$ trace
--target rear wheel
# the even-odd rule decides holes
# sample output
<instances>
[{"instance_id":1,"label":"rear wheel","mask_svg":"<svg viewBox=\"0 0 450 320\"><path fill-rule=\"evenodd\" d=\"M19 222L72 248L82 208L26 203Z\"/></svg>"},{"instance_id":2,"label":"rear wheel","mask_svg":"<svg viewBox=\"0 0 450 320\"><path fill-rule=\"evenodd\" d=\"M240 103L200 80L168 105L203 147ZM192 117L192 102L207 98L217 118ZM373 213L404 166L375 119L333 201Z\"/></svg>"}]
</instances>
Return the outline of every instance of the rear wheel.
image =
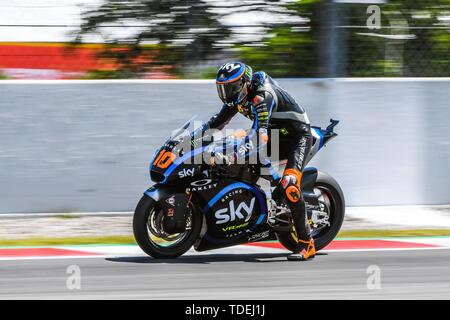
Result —
<instances>
[{"instance_id":1,"label":"rear wheel","mask_svg":"<svg viewBox=\"0 0 450 320\"><path fill-rule=\"evenodd\" d=\"M316 250L320 250L327 246L336 236L340 230L344 219L345 211L345 202L343 193L339 185L334 178L322 172L319 172L314 188L314 192L319 198L320 211L324 213L319 216L317 215L311 219L316 223L310 222L311 228L311 233L314 239ZM291 232L278 232L276 235L281 244L289 250L293 252L297 244L297 238L295 230Z\"/></svg>"},{"instance_id":2,"label":"rear wheel","mask_svg":"<svg viewBox=\"0 0 450 320\"><path fill-rule=\"evenodd\" d=\"M142 250L154 258L175 258L183 254L190 249L199 236L202 224L202 214L193 206L188 207L190 211L187 216L186 227L186 232L175 234L169 234L164 231L163 226L164 213L159 206L157 201L149 197L144 195L139 202L136 208L133 219L133 230L136 241Z\"/></svg>"}]
</instances>

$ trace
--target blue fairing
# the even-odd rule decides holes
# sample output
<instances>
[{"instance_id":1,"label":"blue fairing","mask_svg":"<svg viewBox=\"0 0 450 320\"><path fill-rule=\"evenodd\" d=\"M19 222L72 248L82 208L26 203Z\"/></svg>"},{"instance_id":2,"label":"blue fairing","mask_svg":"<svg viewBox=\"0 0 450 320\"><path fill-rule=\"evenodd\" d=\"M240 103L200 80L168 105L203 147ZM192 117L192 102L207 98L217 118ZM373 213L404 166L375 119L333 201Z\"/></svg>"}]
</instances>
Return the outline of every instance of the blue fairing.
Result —
<instances>
[{"instance_id":1,"label":"blue fairing","mask_svg":"<svg viewBox=\"0 0 450 320\"><path fill-rule=\"evenodd\" d=\"M143 193L156 201L158 201L160 198L160 193L158 188L152 187L148 189Z\"/></svg>"},{"instance_id":2,"label":"blue fairing","mask_svg":"<svg viewBox=\"0 0 450 320\"><path fill-rule=\"evenodd\" d=\"M207 147L201 147L196 149L195 149L186 154L181 157L176 159L164 172L163 174L165 178L163 178L165 179L159 183L163 184L167 182L167 180L172 173L179 165L183 164L186 160L199 154L203 152L206 148ZM151 172L153 165L153 161L150 165L150 170Z\"/></svg>"},{"instance_id":3,"label":"blue fairing","mask_svg":"<svg viewBox=\"0 0 450 320\"><path fill-rule=\"evenodd\" d=\"M233 190L241 188L249 190L255 195L258 200L261 210L261 212L255 224L249 228L249 231L253 231L259 225L263 222L266 216L267 212L267 207L265 199L262 194L260 190L253 187L245 183L237 182L227 186L218 192L214 197L210 199L207 205L206 204L202 211L206 215L218 200L219 201L224 195ZM228 239L217 239L210 236L207 233L204 238L214 243L224 243L237 241L235 240L247 234L244 233L236 237Z\"/></svg>"},{"instance_id":4,"label":"blue fairing","mask_svg":"<svg viewBox=\"0 0 450 320\"><path fill-rule=\"evenodd\" d=\"M324 143L324 135L322 131L322 130L312 127L314 128L310 128L315 131L315 132L319 137L319 149L323 147Z\"/></svg>"}]
</instances>

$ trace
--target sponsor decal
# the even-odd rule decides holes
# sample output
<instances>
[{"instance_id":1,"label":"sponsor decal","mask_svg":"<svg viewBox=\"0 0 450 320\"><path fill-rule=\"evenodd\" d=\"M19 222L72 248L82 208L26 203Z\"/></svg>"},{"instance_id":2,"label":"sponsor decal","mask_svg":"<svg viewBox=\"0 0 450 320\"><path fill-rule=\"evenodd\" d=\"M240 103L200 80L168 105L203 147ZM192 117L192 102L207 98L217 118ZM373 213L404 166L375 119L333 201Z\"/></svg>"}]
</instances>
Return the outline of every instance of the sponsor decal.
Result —
<instances>
[{"instance_id":1,"label":"sponsor decal","mask_svg":"<svg viewBox=\"0 0 450 320\"><path fill-rule=\"evenodd\" d=\"M167 216L169 217L173 217L174 213L174 209L173 208L169 208L167 211Z\"/></svg>"},{"instance_id":2,"label":"sponsor decal","mask_svg":"<svg viewBox=\"0 0 450 320\"><path fill-rule=\"evenodd\" d=\"M300 152L298 156L298 163L301 164L298 166L302 166L300 165L304 162L306 147L307 139L304 137L302 137L300 141Z\"/></svg>"},{"instance_id":3,"label":"sponsor decal","mask_svg":"<svg viewBox=\"0 0 450 320\"><path fill-rule=\"evenodd\" d=\"M191 168L193 169L183 169L183 170L178 172L178 174L180 178L191 177L194 175L195 168Z\"/></svg>"},{"instance_id":4,"label":"sponsor decal","mask_svg":"<svg viewBox=\"0 0 450 320\"><path fill-rule=\"evenodd\" d=\"M217 187L218 183L212 183L212 180L210 179L205 179L201 180L195 181L190 184L192 186L186 189L187 192L198 191L202 191L212 189L216 187Z\"/></svg>"},{"instance_id":5,"label":"sponsor decal","mask_svg":"<svg viewBox=\"0 0 450 320\"><path fill-rule=\"evenodd\" d=\"M205 179L201 180L195 181L191 183L191 186L198 187L207 185L211 183L213 181L210 179Z\"/></svg>"},{"instance_id":6,"label":"sponsor decal","mask_svg":"<svg viewBox=\"0 0 450 320\"><path fill-rule=\"evenodd\" d=\"M245 222L245 223L239 225L235 225L224 227L223 226L222 231L226 232L244 228L249 225L249 222Z\"/></svg>"},{"instance_id":7,"label":"sponsor decal","mask_svg":"<svg viewBox=\"0 0 450 320\"><path fill-rule=\"evenodd\" d=\"M216 224L221 224L235 221L236 219L243 220L247 222L251 217L255 202L256 197L253 197L248 206L244 201L240 203L236 206L233 200L229 201L228 208L221 209L216 211L215 214L216 220L217 218Z\"/></svg>"},{"instance_id":8,"label":"sponsor decal","mask_svg":"<svg viewBox=\"0 0 450 320\"><path fill-rule=\"evenodd\" d=\"M238 194L242 194L244 190L242 189L235 189L229 193L222 198L221 201L222 203L226 202L229 198L231 198L236 195Z\"/></svg>"},{"instance_id":9,"label":"sponsor decal","mask_svg":"<svg viewBox=\"0 0 450 320\"><path fill-rule=\"evenodd\" d=\"M222 68L222 70L227 70L229 72L233 72L235 70L240 68L240 64L238 63L229 63L225 64Z\"/></svg>"},{"instance_id":10,"label":"sponsor decal","mask_svg":"<svg viewBox=\"0 0 450 320\"><path fill-rule=\"evenodd\" d=\"M286 135L289 133L287 129L285 128L281 128L280 130L281 134Z\"/></svg>"},{"instance_id":11,"label":"sponsor decal","mask_svg":"<svg viewBox=\"0 0 450 320\"><path fill-rule=\"evenodd\" d=\"M253 143L254 142L250 141L246 143L240 147L238 152L242 155L243 155L247 152L253 149L254 145L253 147Z\"/></svg>"},{"instance_id":12,"label":"sponsor decal","mask_svg":"<svg viewBox=\"0 0 450 320\"><path fill-rule=\"evenodd\" d=\"M166 201L166 203L167 203L171 205L171 206L175 206L175 198L174 198L175 196L174 195L172 196L164 201Z\"/></svg>"},{"instance_id":13,"label":"sponsor decal","mask_svg":"<svg viewBox=\"0 0 450 320\"><path fill-rule=\"evenodd\" d=\"M270 231L268 229L267 231L263 231L265 232L255 234L249 237L248 240L249 242L256 241L266 238L270 235Z\"/></svg>"}]
</instances>

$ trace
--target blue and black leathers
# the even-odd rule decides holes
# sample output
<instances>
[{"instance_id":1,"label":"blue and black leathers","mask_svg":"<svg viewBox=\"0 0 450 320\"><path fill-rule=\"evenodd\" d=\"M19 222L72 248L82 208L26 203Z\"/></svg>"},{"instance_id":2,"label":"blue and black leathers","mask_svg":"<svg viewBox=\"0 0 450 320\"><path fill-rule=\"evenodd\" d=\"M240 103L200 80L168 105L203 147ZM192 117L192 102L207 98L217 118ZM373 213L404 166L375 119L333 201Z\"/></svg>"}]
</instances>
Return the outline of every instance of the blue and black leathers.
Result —
<instances>
[{"instance_id":1,"label":"blue and black leathers","mask_svg":"<svg viewBox=\"0 0 450 320\"><path fill-rule=\"evenodd\" d=\"M212 128L221 129L239 112L253 121L252 128L260 132L270 134L270 129L279 129L280 145L280 159L287 159L286 169L277 194L284 195L293 214L294 224L299 241L305 242L310 240L310 228L307 220L305 204L300 191L301 176L311 147L311 132L309 120L305 111L295 100L292 96L283 89L269 76L264 72L260 71L253 74L246 99L240 105L230 104L224 104L221 110L207 122L205 129Z\"/></svg>"}]
</instances>

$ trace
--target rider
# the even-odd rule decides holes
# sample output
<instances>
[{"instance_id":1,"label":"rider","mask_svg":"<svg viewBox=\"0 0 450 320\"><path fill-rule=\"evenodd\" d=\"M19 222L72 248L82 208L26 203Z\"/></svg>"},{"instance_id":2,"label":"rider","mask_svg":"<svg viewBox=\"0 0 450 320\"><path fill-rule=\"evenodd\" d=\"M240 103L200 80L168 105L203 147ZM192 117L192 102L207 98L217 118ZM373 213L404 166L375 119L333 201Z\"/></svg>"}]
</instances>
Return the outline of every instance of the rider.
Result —
<instances>
[{"instance_id":1,"label":"rider","mask_svg":"<svg viewBox=\"0 0 450 320\"><path fill-rule=\"evenodd\" d=\"M277 190L280 194L284 193L290 209L293 215L294 224L298 244L296 250L288 256L288 260L307 260L315 257L315 249L306 212L306 206L300 189L302 174L311 146L311 133L309 121L305 110L297 104L293 97L279 86L269 75L262 71L253 73L251 67L240 62L231 62L221 66L217 73L216 82L218 94L224 104L221 110L206 123L204 129L222 129L238 111L255 122L252 129L257 130L265 142L269 141L268 129L280 129L280 154L282 159L287 159L286 167Z\"/></svg>"}]
</instances>

